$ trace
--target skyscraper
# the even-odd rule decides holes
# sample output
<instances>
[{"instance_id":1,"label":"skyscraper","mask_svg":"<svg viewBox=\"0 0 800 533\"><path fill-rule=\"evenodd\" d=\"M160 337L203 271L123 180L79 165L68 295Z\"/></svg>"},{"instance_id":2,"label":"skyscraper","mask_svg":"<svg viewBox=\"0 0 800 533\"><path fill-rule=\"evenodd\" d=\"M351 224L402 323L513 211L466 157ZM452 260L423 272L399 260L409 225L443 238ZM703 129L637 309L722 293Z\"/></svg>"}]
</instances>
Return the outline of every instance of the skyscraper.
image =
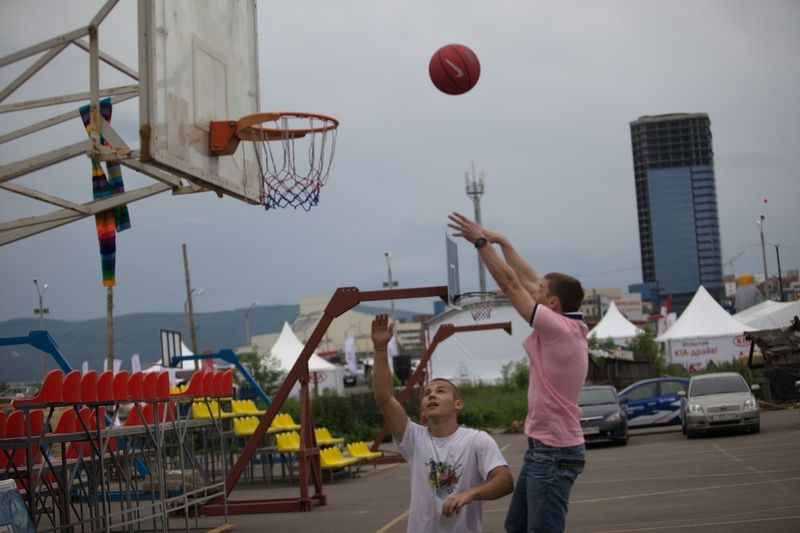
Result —
<instances>
[{"instance_id":1,"label":"skyscraper","mask_svg":"<svg viewBox=\"0 0 800 533\"><path fill-rule=\"evenodd\" d=\"M684 309L699 286L703 285L717 301L722 302L724 291L710 119L706 113L680 113L654 116L644 116L630 123L638 216L643 280L650 290L655 304L668 294L672 294L673 310L679 313Z\"/></svg>"}]
</instances>

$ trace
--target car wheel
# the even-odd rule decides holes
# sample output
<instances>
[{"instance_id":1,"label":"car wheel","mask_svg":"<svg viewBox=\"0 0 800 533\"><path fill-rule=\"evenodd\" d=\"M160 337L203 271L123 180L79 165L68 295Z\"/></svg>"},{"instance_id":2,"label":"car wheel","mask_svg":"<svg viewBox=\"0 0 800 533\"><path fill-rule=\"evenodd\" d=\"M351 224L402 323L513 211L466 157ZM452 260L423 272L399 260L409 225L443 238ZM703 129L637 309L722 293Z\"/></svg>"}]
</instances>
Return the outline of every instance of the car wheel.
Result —
<instances>
[{"instance_id":1,"label":"car wheel","mask_svg":"<svg viewBox=\"0 0 800 533\"><path fill-rule=\"evenodd\" d=\"M685 434L687 438L691 439L696 437L697 435L698 434L694 431L688 428L685 428Z\"/></svg>"},{"instance_id":2,"label":"car wheel","mask_svg":"<svg viewBox=\"0 0 800 533\"><path fill-rule=\"evenodd\" d=\"M758 423L750 427L750 432L754 434L760 432L760 423Z\"/></svg>"},{"instance_id":3,"label":"car wheel","mask_svg":"<svg viewBox=\"0 0 800 533\"><path fill-rule=\"evenodd\" d=\"M685 422L682 419L681 421L681 430L683 435L685 435L687 434L687 430Z\"/></svg>"}]
</instances>

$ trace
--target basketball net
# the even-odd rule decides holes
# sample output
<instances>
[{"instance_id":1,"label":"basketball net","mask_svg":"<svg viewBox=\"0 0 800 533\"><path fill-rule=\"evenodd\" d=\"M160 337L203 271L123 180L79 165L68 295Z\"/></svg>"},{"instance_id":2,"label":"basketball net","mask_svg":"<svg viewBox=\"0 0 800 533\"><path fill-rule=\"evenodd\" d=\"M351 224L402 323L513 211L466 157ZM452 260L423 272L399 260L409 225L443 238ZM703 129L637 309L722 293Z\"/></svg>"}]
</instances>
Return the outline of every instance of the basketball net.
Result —
<instances>
[{"instance_id":1,"label":"basketball net","mask_svg":"<svg viewBox=\"0 0 800 533\"><path fill-rule=\"evenodd\" d=\"M271 121L265 121L260 128L251 128L249 132L256 152L259 170L263 184L261 202L267 210L275 208L300 207L307 211L318 204L321 188L326 184L335 150L337 129L328 117L284 114Z\"/></svg>"},{"instance_id":2,"label":"basketball net","mask_svg":"<svg viewBox=\"0 0 800 533\"><path fill-rule=\"evenodd\" d=\"M463 309L468 309L476 322L486 320L491 317L495 296L495 292L468 292L460 296L457 301L458 305Z\"/></svg>"}]
</instances>

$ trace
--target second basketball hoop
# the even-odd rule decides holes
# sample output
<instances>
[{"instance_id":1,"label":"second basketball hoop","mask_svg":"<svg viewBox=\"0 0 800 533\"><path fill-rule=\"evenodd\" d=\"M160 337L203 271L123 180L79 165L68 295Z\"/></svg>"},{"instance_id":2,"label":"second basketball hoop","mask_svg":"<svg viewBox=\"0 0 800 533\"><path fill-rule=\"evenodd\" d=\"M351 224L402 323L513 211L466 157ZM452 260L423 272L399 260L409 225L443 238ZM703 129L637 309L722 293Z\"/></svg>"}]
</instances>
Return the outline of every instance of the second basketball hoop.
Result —
<instances>
[{"instance_id":1,"label":"second basketball hoop","mask_svg":"<svg viewBox=\"0 0 800 533\"><path fill-rule=\"evenodd\" d=\"M303 112L273 112L248 115L236 121L210 121L209 148L211 153L219 156L234 155L241 141L248 141L254 147L263 184L261 203L267 209L281 207L301 207L307 211L318 204L320 189L326 184L335 150L336 134L339 123L337 119L325 115Z\"/></svg>"}]
</instances>

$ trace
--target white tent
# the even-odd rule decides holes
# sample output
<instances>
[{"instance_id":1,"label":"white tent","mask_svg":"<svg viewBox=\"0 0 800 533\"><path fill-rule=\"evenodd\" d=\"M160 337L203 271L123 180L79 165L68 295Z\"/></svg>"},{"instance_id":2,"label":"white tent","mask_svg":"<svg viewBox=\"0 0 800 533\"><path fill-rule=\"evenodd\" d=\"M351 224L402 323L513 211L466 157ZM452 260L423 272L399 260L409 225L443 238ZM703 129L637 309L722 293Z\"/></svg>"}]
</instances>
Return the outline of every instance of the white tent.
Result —
<instances>
[{"instance_id":1,"label":"white tent","mask_svg":"<svg viewBox=\"0 0 800 533\"><path fill-rule=\"evenodd\" d=\"M733 317L718 304L702 285L700 286L688 306L675 323L662 335L657 337L656 341L666 343L669 362L681 364L690 371L697 371L703 369L712 361L719 363L726 362L741 356L743 352L748 351L750 343L744 339L744 333L756 329L740 322Z\"/></svg>"},{"instance_id":2,"label":"white tent","mask_svg":"<svg viewBox=\"0 0 800 533\"><path fill-rule=\"evenodd\" d=\"M310 357L308 365L311 375L310 387L317 387L321 394L326 388L343 395L344 388L343 381L343 373L341 368L323 359L315 352ZM284 372L290 372L305 346L297 337L289 324L285 322L280 335L270 350L271 355L277 358ZM292 394L297 395L300 386L298 382L292 390Z\"/></svg>"},{"instance_id":3,"label":"white tent","mask_svg":"<svg viewBox=\"0 0 800 533\"><path fill-rule=\"evenodd\" d=\"M628 340L639 334L642 330L629 321L618 309L612 300L606 313L600 321L587 335L588 338L595 337L600 341L611 338L617 346L625 346Z\"/></svg>"},{"instance_id":4,"label":"white tent","mask_svg":"<svg viewBox=\"0 0 800 533\"><path fill-rule=\"evenodd\" d=\"M773 329L789 327L792 320L795 316L800 316L800 301L790 302L779 302L767 300L732 316L744 324L757 329Z\"/></svg>"}]
</instances>

